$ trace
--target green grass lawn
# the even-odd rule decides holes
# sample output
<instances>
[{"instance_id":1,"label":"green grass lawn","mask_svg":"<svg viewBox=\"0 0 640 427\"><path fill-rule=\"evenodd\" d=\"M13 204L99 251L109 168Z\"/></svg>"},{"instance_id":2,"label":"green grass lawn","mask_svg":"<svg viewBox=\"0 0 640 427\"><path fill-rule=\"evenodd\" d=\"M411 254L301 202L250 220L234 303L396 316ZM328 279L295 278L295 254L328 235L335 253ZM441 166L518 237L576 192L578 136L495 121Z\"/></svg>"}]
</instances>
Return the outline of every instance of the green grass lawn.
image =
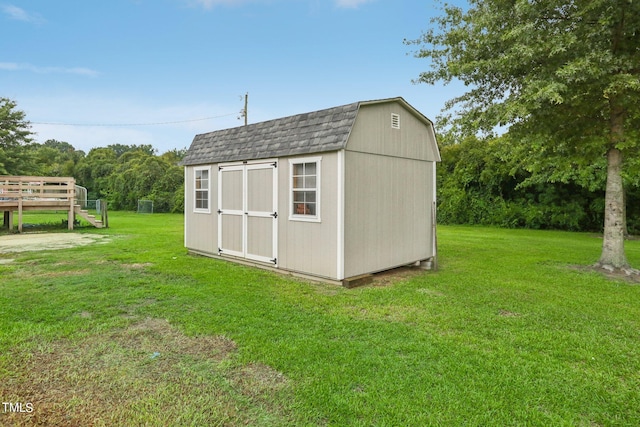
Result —
<instances>
[{"instance_id":1,"label":"green grass lawn","mask_svg":"<svg viewBox=\"0 0 640 427\"><path fill-rule=\"evenodd\" d=\"M217 260L187 254L183 246L182 215L110 212L110 229L82 228L74 232L106 235L96 244L64 250L0 254L0 401L32 403L32 412L18 413L0 410L0 425L100 425L417 426L636 426L640 425L640 285L579 268L597 261L602 240L592 234L443 226L439 228L439 272L412 273L354 289L314 283ZM627 255L633 267L640 268L640 240L627 241Z\"/></svg>"}]
</instances>

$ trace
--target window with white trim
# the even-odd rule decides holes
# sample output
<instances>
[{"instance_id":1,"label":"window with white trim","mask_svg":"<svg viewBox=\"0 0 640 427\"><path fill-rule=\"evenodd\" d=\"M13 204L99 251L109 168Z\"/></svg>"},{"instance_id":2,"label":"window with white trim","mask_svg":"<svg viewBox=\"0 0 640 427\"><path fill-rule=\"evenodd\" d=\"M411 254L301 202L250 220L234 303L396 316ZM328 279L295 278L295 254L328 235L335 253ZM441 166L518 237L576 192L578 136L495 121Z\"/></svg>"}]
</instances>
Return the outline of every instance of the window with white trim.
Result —
<instances>
[{"instance_id":1,"label":"window with white trim","mask_svg":"<svg viewBox=\"0 0 640 427\"><path fill-rule=\"evenodd\" d=\"M290 219L316 221L320 221L320 157L296 159L290 160L290 172L291 176L290 183Z\"/></svg>"},{"instance_id":2,"label":"window with white trim","mask_svg":"<svg viewBox=\"0 0 640 427\"><path fill-rule=\"evenodd\" d=\"M210 168L199 168L194 170L194 179L195 183L194 187L195 191L194 198L194 210L197 212L210 212Z\"/></svg>"}]
</instances>

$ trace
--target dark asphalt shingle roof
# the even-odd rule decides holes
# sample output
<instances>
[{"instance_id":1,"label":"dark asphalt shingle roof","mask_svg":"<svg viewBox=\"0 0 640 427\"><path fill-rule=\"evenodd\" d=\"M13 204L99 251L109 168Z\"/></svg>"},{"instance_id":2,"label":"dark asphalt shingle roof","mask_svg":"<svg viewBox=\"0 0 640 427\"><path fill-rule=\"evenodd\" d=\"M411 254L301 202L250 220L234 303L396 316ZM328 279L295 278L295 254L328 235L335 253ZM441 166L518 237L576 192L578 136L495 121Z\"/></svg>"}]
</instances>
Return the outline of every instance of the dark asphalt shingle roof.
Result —
<instances>
[{"instance_id":1,"label":"dark asphalt shingle roof","mask_svg":"<svg viewBox=\"0 0 640 427\"><path fill-rule=\"evenodd\" d=\"M245 126L227 129L196 135L182 163L184 165L194 165L279 157L338 150L344 148L356 118L360 102L277 119Z\"/></svg>"}]
</instances>

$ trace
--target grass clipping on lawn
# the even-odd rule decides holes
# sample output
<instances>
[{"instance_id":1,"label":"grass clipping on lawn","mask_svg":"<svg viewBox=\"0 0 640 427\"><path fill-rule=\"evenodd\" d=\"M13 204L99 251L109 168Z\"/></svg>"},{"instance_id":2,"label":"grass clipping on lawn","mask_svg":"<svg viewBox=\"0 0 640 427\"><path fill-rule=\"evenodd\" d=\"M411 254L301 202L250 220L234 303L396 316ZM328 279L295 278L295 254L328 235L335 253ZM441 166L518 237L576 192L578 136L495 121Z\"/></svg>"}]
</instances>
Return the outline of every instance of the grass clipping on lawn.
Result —
<instances>
[{"instance_id":1,"label":"grass clipping on lawn","mask_svg":"<svg viewBox=\"0 0 640 427\"><path fill-rule=\"evenodd\" d=\"M273 417L281 419L278 408L270 407L269 395L287 386L288 380L280 373L265 365L253 364L234 367L231 358L236 350L235 342L223 336L187 337L163 319L144 318L123 329L90 336L76 342L60 340L35 353L27 354L15 354L13 370L19 374L0 385L0 394L8 401L33 403L33 413L4 413L3 422L18 426L122 425L129 423L156 425L233 425L257 422L256 417L266 416L251 410L256 403L261 409L257 412L273 411Z\"/></svg>"}]
</instances>

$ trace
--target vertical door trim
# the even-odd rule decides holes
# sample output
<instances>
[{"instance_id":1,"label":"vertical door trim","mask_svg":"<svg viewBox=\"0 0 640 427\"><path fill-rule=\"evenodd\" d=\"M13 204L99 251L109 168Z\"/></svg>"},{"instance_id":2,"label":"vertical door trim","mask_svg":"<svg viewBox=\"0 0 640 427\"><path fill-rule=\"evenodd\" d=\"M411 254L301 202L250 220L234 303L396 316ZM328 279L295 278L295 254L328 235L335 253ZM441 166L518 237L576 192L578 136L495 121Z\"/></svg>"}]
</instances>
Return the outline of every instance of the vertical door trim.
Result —
<instances>
[{"instance_id":1,"label":"vertical door trim","mask_svg":"<svg viewBox=\"0 0 640 427\"><path fill-rule=\"evenodd\" d=\"M336 238L337 246L337 272L336 276L338 280L344 280L344 240L345 194L345 150L339 150L337 153L337 171L338 175L337 184L337 234Z\"/></svg>"}]
</instances>

